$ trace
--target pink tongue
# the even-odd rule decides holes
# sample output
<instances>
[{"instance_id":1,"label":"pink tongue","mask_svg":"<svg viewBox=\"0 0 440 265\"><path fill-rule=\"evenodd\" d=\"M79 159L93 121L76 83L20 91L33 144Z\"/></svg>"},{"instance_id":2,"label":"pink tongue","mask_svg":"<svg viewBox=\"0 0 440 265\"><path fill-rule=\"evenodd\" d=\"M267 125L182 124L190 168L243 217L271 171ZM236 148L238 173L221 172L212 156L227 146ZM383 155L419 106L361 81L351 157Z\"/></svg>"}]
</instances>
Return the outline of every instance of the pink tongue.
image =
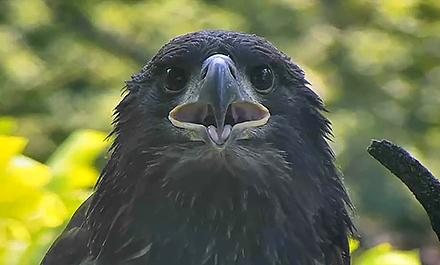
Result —
<instances>
[{"instance_id":1,"label":"pink tongue","mask_svg":"<svg viewBox=\"0 0 440 265\"><path fill-rule=\"evenodd\" d=\"M213 125L208 126L207 131L211 139L217 144L221 144L225 143L229 136L231 132L231 125L227 124L228 125L225 125L223 130L220 134L220 137L217 131L217 128Z\"/></svg>"}]
</instances>

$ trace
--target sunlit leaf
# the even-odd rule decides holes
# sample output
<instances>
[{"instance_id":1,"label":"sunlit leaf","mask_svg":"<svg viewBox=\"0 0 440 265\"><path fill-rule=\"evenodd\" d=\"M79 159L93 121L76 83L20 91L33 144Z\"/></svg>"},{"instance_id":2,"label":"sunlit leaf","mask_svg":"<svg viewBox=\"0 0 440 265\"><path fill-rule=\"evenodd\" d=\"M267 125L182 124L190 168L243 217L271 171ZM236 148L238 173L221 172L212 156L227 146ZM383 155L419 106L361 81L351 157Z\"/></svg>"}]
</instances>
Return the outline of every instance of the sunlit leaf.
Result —
<instances>
[{"instance_id":1,"label":"sunlit leaf","mask_svg":"<svg viewBox=\"0 0 440 265\"><path fill-rule=\"evenodd\" d=\"M0 173L1 175L1 170L5 167L9 160L14 156L22 152L28 141L24 138L22 137L8 136L0 135L0 144L1 148L0 157Z\"/></svg>"},{"instance_id":2,"label":"sunlit leaf","mask_svg":"<svg viewBox=\"0 0 440 265\"><path fill-rule=\"evenodd\" d=\"M8 177L21 181L27 185L32 186L43 186L48 183L51 177L51 173L49 167L39 162L27 157L23 156L16 156L11 160L7 170Z\"/></svg>"},{"instance_id":3,"label":"sunlit leaf","mask_svg":"<svg viewBox=\"0 0 440 265\"><path fill-rule=\"evenodd\" d=\"M31 216L31 220L35 221L40 222L42 226L52 227L56 227L60 225L65 221L68 216L67 210L64 204L56 194L51 193L47 192L43 196L37 209L33 216Z\"/></svg>"},{"instance_id":4,"label":"sunlit leaf","mask_svg":"<svg viewBox=\"0 0 440 265\"><path fill-rule=\"evenodd\" d=\"M11 12L15 18L15 22L20 26L26 28L33 28L44 25L50 22L50 12L43 0L13 0L15 1L10 1L12 12Z\"/></svg>"},{"instance_id":5,"label":"sunlit leaf","mask_svg":"<svg viewBox=\"0 0 440 265\"><path fill-rule=\"evenodd\" d=\"M354 264L359 265L421 265L419 256L418 251L404 251L394 250L390 244L384 243L366 251L356 258Z\"/></svg>"},{"instance_id":6,"label":"sunlit leaf","mask_svg":"<svg viewBox=\"0 0 440 265\"><path fill-rule=\"evenodd\" d=\"M356 66L359 71L369 71L366 73L377 73L386 69L401 69L406 66L411 62L407 56L409 47L406 43L395 36L383 31L368 29L359 29L351 32L347 32L345 37L348 50L350 51L350 55L354 65Z\"/></svg>"},{"instance_id":7,"label":"sunlit leaf","mask_svg":"<svg viewBox=\"0 0 440 265\"><path fill-rule=\"evenodd\" d=\"M26 249L31 243L31 237L27 229L22 223L12 219L0 219L0 264L5 264L9 265L16 264Z\"/></svg>"},{"instance_id":8,"label":"sunlit leaf","mask_svg":"<svg viewBox=\"0 0 440 265\"><path fill-rule=\"evenodd\" d=\"M94 162L97 158L105 149L108 145L108 142L104 141L106 134L97 131L89 130L83 130L74 133L63 143L51 157L48 162L49 167L51 168L54 175L54 183L51 184L52 187L69 186L83 187L87 185L92 185L96 180L98 173L94 168Z\"/></svg>"},{"instance_id":9,"label":"sunlit leaf","mask_svg":"<svg viewBox=\"0 0 440 265\"><path fill-rule=\"evenodd\" d=\"M3 179L2 185L0 185L0 204L3 203L8 203L17 202L21 199L28 198L32 198L34 193L39 193L38 190L31 186L27 185L21 181L17 179L7 178L8 179ZM1 212L4 209L0 209Z\"/></svg>"},{"instance_id":10,"label":"sunlit leaf","mask_svg":"<svg viewBox=\"0 0 440 265\"><path fill-rule=\"evenodd\" d=\"M99 173L94 167L86 165L75 165L73 166L72 166L68 175L66 176L70 179L68 179L69 186L70 186L74 188L88 188L92 187L95 183L99 175Z\"/></svg>"},{"instance_id":11,"label":"sunlit leaf","mask_svg":"<svg viewBox=\"0 0 440 265\"><path fill-rule=\"evenodd\" d=\"M349 241L349 245L350 253L352 253L358 249L360 245L360 241L356 239L350 238Z\"/></svg>"},{"instance_id":12,"label":"sunlit leaf","mask_svg":"<svg viewBox=\"0 0 440 265\"><path fill-rule=\"evenodd\" d=\"M1 219L0 222L0 242L6 242L10 240L15 240L27 242L30 241L31 238L29 233L22 223L13 219Z\"/></svg>"}]
</instances>

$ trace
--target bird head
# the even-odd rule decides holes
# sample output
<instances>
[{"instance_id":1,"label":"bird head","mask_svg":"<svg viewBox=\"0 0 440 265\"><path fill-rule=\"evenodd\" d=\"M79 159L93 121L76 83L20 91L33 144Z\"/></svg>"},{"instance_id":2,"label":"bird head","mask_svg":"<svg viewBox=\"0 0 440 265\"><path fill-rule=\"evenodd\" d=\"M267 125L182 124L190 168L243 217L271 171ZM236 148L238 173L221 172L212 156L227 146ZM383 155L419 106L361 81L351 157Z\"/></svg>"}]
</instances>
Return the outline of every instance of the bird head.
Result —
<instances>
[{"instance_id":1,"label":"bird head","mask_svg":"<svg viewBox=\"0 0 440 265\"><path fill-rule=\"evenodd\" d=\"M286 56L267 41L254 35L217 31L206 31L180 36L164 46L142 71L127 82L129 95L118 108L117 130L123 139L126 130L126 140L130 142L136 140L136 146L169 146L174 144L191 143L195 146L203 145L205 149L214 152L221 152L239 146L257 146L280 140L281 145L287 146L292 142L325 135L328 131L328 122L319 113L323 108L321 100L309 87L302 70ZM292 133L287 137L280 135L280 131Z\"/></svg>"},{"instance_id":2,"label":"bird head","mask_svg":"<svg viewBox=\"0 0 440 265\"><path fill-rule=\"evenodd\" d=\"M157 238L166 238L169 232L184 233L172 237L185 245L187 237L201 236L191 229L206 226L210 233L203 234L201 244L203 251L213 234L220 233L218 240L228 242L231 226L238 231L234 240L251 243L245 247L249 250L260 248L252 244L261 240L275 249L279 249L286 260L321 260L324 251L326 260L336 257L347 260L347 235L353 226L345 208L350 202L334 165L334 157L327 140L331 134L329 121L322 115L325 109L321 100L311 89L301 69L269 42L258 36L241 33L220 31L202 31L177 37L161 48L145 67L127 83L127 93L116 109L113 151L97 185L90 212L90 225L97 228L94 244L97 252L106 236L101 228L103 223L113 227L106 219L118 214L117 209L128 209L126 222L135 222L141 227L151 227L164 232ZM224 255L227 259L236 257L234 248ZM197 240L191 242L197 250Z\"/></svg>"},{"instance_id":3,"label":"bird head","mask_svg":"<svg viewBox=\"0 0 440 265\"><path fill-rule=\"evenodd\" d=\"M281 172L284 179L291 179L292 172L288 170L295 166L296 171L316 171L326 164L332 164L332 155L325 139L330 132L329 122L321 113L324 109L321 99L311 90L302 70L285 55L264 39L258 36L241 33L218 31L202 31L177 37L161 48L148 64L127 83L128 93L116 110L116 144L127 159L142 161L141 154L147 154L146 160L168 159L170 170L164 175L172 175L173 170L182 179L184 168L191 168L193 178L197 169L211 171L217 168L228 169L234 175L261 175L241 172L243 167L256 172L264 172L266 164ZM276 174L266 172L265 177ZM250 181L255 181L256 177L249 177Z\"/></svg>"}]
</instances>

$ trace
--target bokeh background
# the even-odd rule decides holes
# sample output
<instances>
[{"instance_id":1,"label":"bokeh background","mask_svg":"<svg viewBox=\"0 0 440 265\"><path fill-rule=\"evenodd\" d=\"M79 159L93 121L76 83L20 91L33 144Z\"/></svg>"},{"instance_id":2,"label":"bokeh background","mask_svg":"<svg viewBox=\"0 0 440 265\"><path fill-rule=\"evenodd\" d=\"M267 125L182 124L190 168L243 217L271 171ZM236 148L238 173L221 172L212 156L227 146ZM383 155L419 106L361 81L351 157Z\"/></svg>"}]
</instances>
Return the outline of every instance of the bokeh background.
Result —
<instances>
[{"instance_id":1,"label":"bokeh background","mask_svg":"<svg viewBox=\"0 0 440 265\"><path fill-rule=\"evenodd\" d=\"M112 110L120 99L125 80L138 71L165 42L178 35L203 29L225 29L258 34L268 39L302 66L315 91L325 100L334 129L335 138L332 144L337 154L337 160L356 208L355 218L361 238L352 243L355 265L422 264L440 264L439 247L424 210L401 183L367 154L366 148L372 138L387 138L403 146L421 160L436 175L440 177L440 0L270 0L266 1L208 0L131 0L127 1L0 0L0 264L38 264L50 243L63 227L79 204L88 196L105 161L108 142L103 140L110 131Z\"/></svg>"}]
</instances>

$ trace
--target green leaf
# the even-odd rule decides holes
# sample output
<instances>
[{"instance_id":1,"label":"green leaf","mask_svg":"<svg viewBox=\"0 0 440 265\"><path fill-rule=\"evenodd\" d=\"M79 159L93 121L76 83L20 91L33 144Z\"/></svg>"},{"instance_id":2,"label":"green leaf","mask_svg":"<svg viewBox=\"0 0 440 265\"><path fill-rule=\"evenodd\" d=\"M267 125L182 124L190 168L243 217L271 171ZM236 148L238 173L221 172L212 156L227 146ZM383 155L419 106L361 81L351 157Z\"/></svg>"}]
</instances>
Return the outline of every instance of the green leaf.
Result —
<instances>
[{"instance_id":1,"label":"green leaf","mask_svg":"<svg viewBox=\"0 0 440 265\"><path fill-rule=\"evenodd\" d=\"M10 135L11 134L15 132L17 128L17 123L15 119L11 117L7 116L0 116L0 134Z\"/></svg>"},{"instance_id":2,"label":"green leaf","mask_svg":"<svg viewBox=\"0 0 440 265\"><path fill-rule=\"evenodd\" d=\"M105 141L106 134L105 133L92 130L81 130L74 133L70 136L64 142L49 159L47 164L51 169L54 175L54 179L50 184L51 189L56 190L65 189L69 187L74 188L83 188L92 186L100 173L94 168L94 162L99 156L105 150L109 143Z\"/></svg>"},{"instance_id":3,"label":"green leaf","mask_svg":"<svg viewBox=\"0 0 440 265\"><path fill-rule=\"evenodd\" d=\"M364 252L359 256L354 258L353 265L421 265L419 254L417 250L407 251L394 250L390 244L385 243L379 245Z\"/></svg>"}]
</instances>

